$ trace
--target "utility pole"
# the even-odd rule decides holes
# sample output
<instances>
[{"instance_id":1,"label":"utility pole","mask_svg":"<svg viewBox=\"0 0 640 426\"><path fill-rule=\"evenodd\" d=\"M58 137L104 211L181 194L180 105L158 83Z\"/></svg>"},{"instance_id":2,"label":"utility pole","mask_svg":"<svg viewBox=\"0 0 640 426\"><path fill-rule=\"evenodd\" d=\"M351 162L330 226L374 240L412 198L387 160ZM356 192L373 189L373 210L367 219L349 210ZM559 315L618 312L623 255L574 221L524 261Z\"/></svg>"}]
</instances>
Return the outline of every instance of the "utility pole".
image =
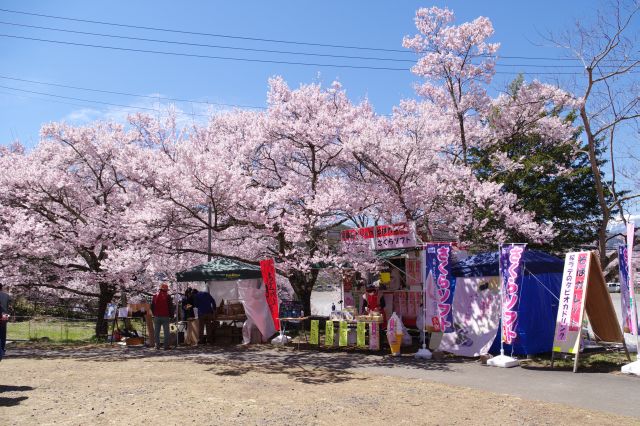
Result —
<instances>
[{"instance_id":1,"label":"utility pole","mask_svg":"<svg viewBox=\"0 0 640 426\"><path fill-rule=\"evenodd\" d=\"M212 260L212 215L211 204L209 204L208 207L208 252L207 250L208 258L208 262Z\"/></svg>"}]
</instances>

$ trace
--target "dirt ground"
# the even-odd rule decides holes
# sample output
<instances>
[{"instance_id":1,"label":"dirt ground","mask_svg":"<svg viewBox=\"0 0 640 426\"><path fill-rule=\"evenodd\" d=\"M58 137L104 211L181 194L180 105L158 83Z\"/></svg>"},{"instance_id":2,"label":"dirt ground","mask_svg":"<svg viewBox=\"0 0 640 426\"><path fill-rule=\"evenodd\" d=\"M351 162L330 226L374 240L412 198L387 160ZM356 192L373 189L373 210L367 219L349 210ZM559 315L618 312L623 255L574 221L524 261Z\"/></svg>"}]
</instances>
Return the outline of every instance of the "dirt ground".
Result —
<instances>
[{"instance_id":1,"label":"dirt ground","mask_svg":"<svg viewBox=\"0 0 640 426\"><path fill-rule=\"evenodd\" d=\"M0 363L0 424L4 425L173 424L255 424L259 425L308 424L385 424L575 424L614 425L638 424L638 420L556 404L531 401L511 396L417 380L371 374L350 372L344 368L308 363L296 353L272 362L261 348L235 349L221 357L197 351L158 351L94 347L47 351L15 352Z\"/></svg>"}]
</instances>

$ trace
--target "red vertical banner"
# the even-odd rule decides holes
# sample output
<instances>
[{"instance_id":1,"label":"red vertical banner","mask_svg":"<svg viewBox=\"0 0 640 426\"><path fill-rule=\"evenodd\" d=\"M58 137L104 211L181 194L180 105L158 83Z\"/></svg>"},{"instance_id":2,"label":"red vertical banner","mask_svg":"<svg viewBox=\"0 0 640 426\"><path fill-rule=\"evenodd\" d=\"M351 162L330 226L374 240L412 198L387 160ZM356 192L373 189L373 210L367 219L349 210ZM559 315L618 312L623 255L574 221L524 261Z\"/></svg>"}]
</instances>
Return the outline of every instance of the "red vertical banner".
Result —
<instances>
[{"instance_id":1,"label":"red vertical banner","mask_svg":"<svg viewBox=\"0 0 640 426\"><path fill-rule=\"evenodd\" d=\"M279 319L279 311L276 278L274 259L260 260L260 267L264 284L265 284L265 295L273 320L276 331L280 329Z\"/></svg>"}]
</instances>

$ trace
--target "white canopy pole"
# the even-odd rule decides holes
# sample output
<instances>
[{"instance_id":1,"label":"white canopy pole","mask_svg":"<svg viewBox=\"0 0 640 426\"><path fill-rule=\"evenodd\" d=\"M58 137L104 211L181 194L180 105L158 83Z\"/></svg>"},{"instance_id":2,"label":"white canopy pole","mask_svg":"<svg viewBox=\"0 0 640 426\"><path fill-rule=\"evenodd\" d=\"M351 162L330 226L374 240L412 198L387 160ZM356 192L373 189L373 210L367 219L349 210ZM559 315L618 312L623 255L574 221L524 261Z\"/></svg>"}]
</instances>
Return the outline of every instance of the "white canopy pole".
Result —
<instances>
[{"instance_id":1,"label":"white canopy pole","mask_svg":"<svg viewBox=\"0 0 640 426\"><path fill-rule=\"evenodd\" d=\"M433 354L429 350L426 345L426 336L425 329L427 317L426 312L426 292L427 280L429 273L429 269L426 264L426 249L423 245L423 248L420 254L420 269L424 268L424 272L421 274L423 283L422 294L422 313L423 321L422 326L420 331L421 335L422 342L422 346L414 356L418 359L431 359Z\"/></svg>"}]
</instances>

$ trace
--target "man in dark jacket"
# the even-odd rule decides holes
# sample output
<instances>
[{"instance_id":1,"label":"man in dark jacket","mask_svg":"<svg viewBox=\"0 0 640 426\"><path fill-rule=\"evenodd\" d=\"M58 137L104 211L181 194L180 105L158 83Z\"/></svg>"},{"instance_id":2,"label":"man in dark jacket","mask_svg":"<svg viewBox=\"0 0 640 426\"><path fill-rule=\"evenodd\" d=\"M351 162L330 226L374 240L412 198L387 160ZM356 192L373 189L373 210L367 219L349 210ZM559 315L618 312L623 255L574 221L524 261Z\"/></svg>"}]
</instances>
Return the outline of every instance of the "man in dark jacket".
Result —
<instances>
[{"instance_id":1,"label":"man in dark jacket","mask_svg":"<svg viewBox=\"0 0 640 426\"><path fill-rule=\"evenodd\" d=\"M171 317L173 317L174 309L172 298L168 293L168 284L162 283L160 286L159 291L153 297L151 308L153 316L155 344L156 349L160 349L160 328L162 325L163 333L164 350L169 349L169 326Z\"/></svg>"},{"instance_id":2,"label":"man in dark jacket","mask_svg":"<svg viewBox=\"0 0 640 426\"><path fill-rule=\"evenodd\" d=\"M12 307L12 300L11 296L7 293L3 291L3 286L0 282L0 361L4 355L6 348L5 346L6 344L7 324L9 316L10 310Z\"/></svg>"},{"instance_id":3,"label":"man in dark jacket","mask_svg":"<svg viewBox=\"0 0 640 426\"><path fill-rule=\"evenodd\" d=\"M204 343L205 336L203 335L206 327L206 343L213 343L214 339L214 324L215 318L216 302L208 291L198 291L194 289L192 294L193 294L194 303L198 313L199 327L199 337L201 341L200 343Z\"/></svg>"}]
</instances>

